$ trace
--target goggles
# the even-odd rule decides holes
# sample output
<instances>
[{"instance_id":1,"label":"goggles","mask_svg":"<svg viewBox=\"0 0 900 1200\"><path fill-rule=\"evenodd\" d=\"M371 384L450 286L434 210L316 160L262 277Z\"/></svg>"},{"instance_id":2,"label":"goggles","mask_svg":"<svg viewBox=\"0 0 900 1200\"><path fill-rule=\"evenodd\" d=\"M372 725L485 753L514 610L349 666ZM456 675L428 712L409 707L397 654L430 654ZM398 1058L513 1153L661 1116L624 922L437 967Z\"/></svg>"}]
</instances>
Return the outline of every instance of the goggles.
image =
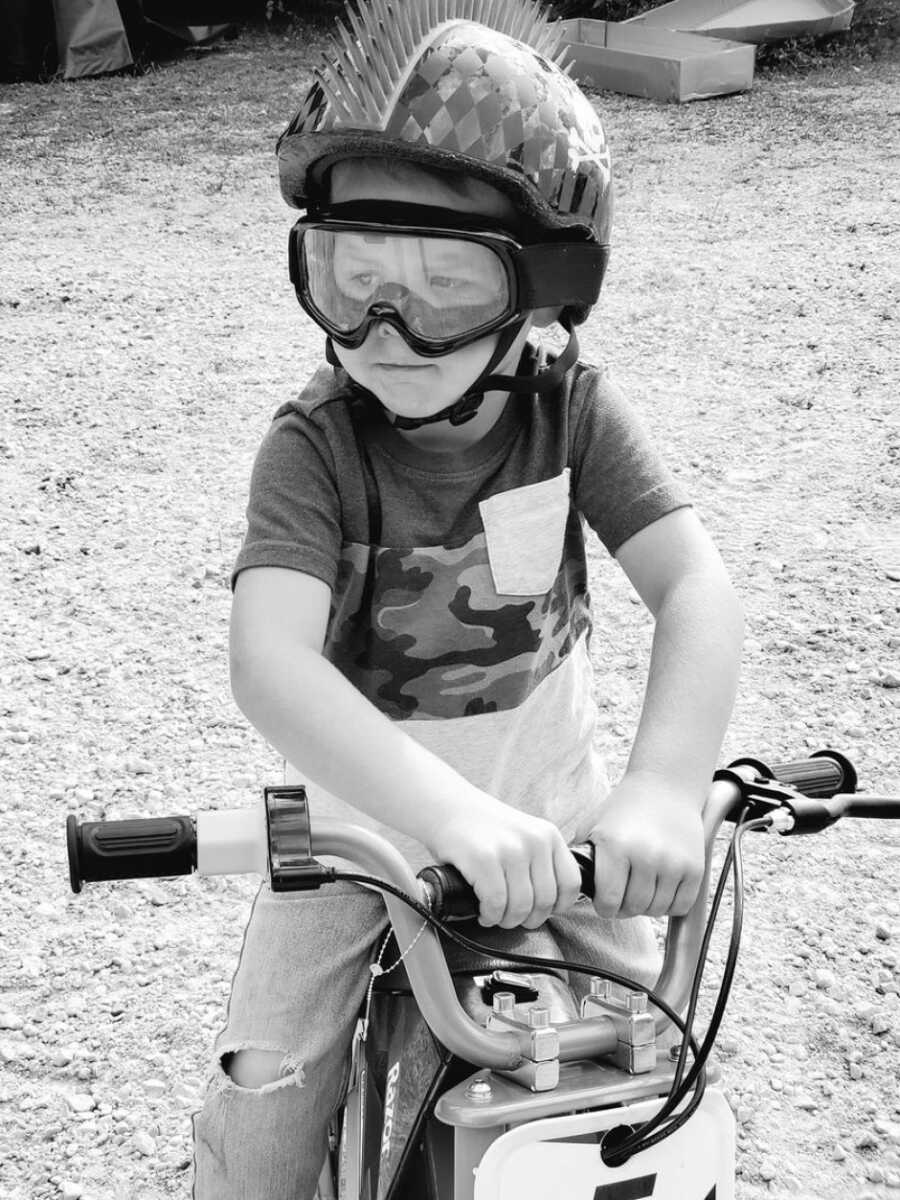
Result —
<instances>
[{"instance_id":1,"label":"goggles","mask_svg":"<svg viewBox=\"0 0 900 1200\"><path fill-rule=\"evenodd\" d=\"M444 355L521 320L523 314L536 308L594 304L599 292L608 249L586 242L553 242L523 245L504 231L466 221L453 211L387 202L378 205L378 220L372 220L372 202L335 205L329 212L300 219L290 233L290 275L303 310L339 345L354 349L362 345L374 323L385 322L396 328L416 354L429 358Z\"/></svg>"}]
</instances>

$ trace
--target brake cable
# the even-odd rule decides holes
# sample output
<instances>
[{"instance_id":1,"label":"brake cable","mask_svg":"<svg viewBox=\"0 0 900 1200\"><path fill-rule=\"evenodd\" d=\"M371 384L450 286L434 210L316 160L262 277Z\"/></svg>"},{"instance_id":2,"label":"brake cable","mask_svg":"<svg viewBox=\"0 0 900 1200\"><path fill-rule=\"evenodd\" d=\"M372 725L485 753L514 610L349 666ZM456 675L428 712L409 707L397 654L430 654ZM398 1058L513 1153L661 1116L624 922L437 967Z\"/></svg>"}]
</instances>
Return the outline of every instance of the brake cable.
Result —
<instances>
[{"instance_id":1,"label":"brake cable","mask_svg":"<svg viewBox=\"0 0 900 1200\"><path fill-rule=\"evenodd\" d=\"M692 1032L702 978L707 961L709 947L730 870L733 878L733 906L732 927L727 956L712 1015L702 1044L686 1077L684 1073L687 1055L686 1041L682 1043L671 1088L662 1106L652 1118L628 1135L604 1148L603 1157L608 1166L619 1166L634 1154L649 1148L673 1133L687 1121L702 1101L703 1087L695 1086L704 1070L724 1015L733 980L741 938L743 918L743 865L741 844L745 833L766 828L772 824L769 817L746 821L746 808L737 819L712 902L693 982L685 1025L688 1032ZM681 1112L666 1120L680 1105L693 1086L694 1094L688 1106Z\"/></svg>"}]
</instances>

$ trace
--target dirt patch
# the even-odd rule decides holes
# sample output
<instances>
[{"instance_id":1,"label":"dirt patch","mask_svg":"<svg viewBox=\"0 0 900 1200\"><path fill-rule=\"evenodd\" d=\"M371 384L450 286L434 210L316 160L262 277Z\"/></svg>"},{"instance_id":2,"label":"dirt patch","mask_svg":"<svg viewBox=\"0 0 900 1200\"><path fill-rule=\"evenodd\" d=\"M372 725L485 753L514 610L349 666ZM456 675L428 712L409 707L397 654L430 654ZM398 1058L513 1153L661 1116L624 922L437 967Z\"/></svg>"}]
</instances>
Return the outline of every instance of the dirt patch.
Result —
<instances>
[{"instance_id":1,"label":"dirt patch","mask_svg":"<svg viewBox=\"0 0 900 1200\"><path fill-rule=\"evenodd\" d=\"M100 885L75 898L68 893L63 833L66 812L108 817L253 803L279 765L233 706L226 677L227 575L240 541L250 463L271 414L319 362L321 337L302 318L287 282L284 248L291 216L276 193L273 141L308 86L314 29L264 30L137 77L7 87L0 98L4 153L0 162L2 425L0 440L3 575L0 584L0 805L6 829L0 924L0 1192L12 1200L188 1196L190 1126L253 890L249 880ZM897 528L899 66L885 61L761 77L750 94L681 107L596 95L613 143L619 187L615 247L604 299L582 335L584 357L608 360L696 499L746 602L750 632L741 694L723 758L747 752L784 760L828 744L850 753L867 788L897 792L900 559ZM739 1116L739 1200L891 1196L900 1182L899 830L860 823L799 842L749 841L746 933L734 998L722 1039L723 1085ZM619 767L636 717L650 628L621 577L598 551L593 559L600 742Z\"/></svg>"}]
</instances>

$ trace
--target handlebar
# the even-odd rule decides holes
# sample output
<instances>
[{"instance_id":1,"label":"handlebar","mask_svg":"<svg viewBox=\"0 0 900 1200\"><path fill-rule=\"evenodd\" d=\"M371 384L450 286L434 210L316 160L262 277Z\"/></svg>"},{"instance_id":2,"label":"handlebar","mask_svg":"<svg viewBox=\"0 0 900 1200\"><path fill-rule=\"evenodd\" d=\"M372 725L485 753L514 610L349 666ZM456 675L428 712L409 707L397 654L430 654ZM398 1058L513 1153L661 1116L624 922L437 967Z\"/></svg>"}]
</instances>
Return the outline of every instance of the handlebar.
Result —
<instances>
[{"instance_id":1,"label":"handlebar","mask_svg":"<svg viewBox=\"0 0 900 1200\"><path fill-rule=\"evenodd\" d=\"M306 820L304 788L267 788L265 810L205 811L191 817L80 823L70 814L67 824L70 882L75 893L88 881L181 874L218 874L252 872L268 876L274 891L317 887L332 874L312 856L335 856L352 862L454 920L470 917L478 910L471 888L453 867L427 867L417 878L399 852L377 835L341 821L318 819L312 833ZM900 818L900 802L852 796L857 774L847 759L833 751L821 751L810 759L769 768L756 759L739 759L715 776L703 813L707 868L697 902L686 916L669 919L662 970L654 989L674 1011L684 1010L703 939L712 843L723 820L736 820L749 807L752 815L773 815L773 827L782 833L817 831L844 815ZM527 1034L484 1029L460 1009L440 943L430 926L422 932L420 917L397 897L384 893L385 904L399 944L413 947L405 959L411 983L423 1013L438 1040L464 1060L506 1070L518 1067L527 1051ZM594 1017L559 1029L559 1057L561 1061L610 1053L617 1035L608 1018ZM588 857L580 856L585 892L592 888L593 868ZM657 1019L658 1033L669 1024L661 1013Z\"/></svg>"},{"instance_id":2,"label":"handlebar","mask_svg":"<svg viewBox=\"0 0 900 1200\"><path fill-rule=\"evenodd\" d=\"M197 828L189 816L177 816L97 822L79 822L71 815L67 824L68 861L72 891L79 893L84 882L111 881L132 878L165 877L206 871L198 863ZM857 785L857 775L850 761L836 751L824 750L802 760L771 767L754 758L738 758L716 778L733 778L741 789L755 783L758 792L767 781L786 786L807 798L839 798L833 805L803 808L818 830L843 815L888 816L876 805L866 805L865 799L851 796ZM467 920L477 915L478 903L473 891L459 872L450 865L427 866L420 874L430 892L430 904L435 915L446 920ZM215 845L207 848L227 857L216 873L256 870L266 874L265 857L259 857L259 865L248 865L245 858L228 859L226 847L238 848L248 835L263 831L248 813L241 811L228 818L220 813ZM571 848L582 875L582 894L593 895L593 860L590 846ZM733 819L736 814L725 810L721 819ZM303 846L306 858L310 857L308 846Z\"/></svg>"}]
</instances>

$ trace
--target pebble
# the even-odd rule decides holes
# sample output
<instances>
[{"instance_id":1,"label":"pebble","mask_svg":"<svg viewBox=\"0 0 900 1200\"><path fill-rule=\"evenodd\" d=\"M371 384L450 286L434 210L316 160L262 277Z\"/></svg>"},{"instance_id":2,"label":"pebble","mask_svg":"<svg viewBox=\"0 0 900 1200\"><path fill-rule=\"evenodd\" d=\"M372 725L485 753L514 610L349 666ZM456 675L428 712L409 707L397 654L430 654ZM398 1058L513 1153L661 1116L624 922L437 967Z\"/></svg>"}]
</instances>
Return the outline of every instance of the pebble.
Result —
<instances>
[{"instance_id":1,"label":"pebble","mask_svg":"<svg viewBox=\"0 0 900 1200\"><path fill-rule=\"evenodd\" d=\"M135 1148L142 1157L152 1157L156 1152L156 1143L152 1136L145 1131L136 1131L133 1136L132 1142Z\"/></svg>"},{"instance_id":2,"label":"pebble","mask_svg":"<svg viewBox=\"0 0 900 1200\"><path fill-rule=\"evenodd\" d=\"M67 1180L63 1180L59 1185L59 1191L64 1200L78 1200L83 1194L83 1190L80 1184Z\"/></svg>"},{"instance_id":3,"label":"pebble","mask_svg":"<svg viewBox=\"0 0 900 1200\"><path fill-rule=\"evenodd\" d=\"M9 1011L0 1013L0 1029L13 1030L21 1030L25 1022L23 1018L17 1014Z\"/></svg>"},{"instance_id":4,"label":"pebble","mask_svg":"<svg viewBox=\"0 0 900 1200\"><path fill-rule=\"evenodd\" d=\"M83 1113L91 1111L94 1106L94 1101L92 1095L85 1093L76 1093L66 1096L66 1101L72 1111L76 1113Z\"/></svg>"},{"instance_id":5,"label":"pebble","mask_svg":"<svg viewBox=\"0 0 900 1200\"><path fill-rule=\"evenodd\" d=\"M147 760L137 757L130 757L125 759L124 766L126 771L130 774L139 775L152 773L154 769L153 764Z\"/></svg>"},{"instance_id":6,"label":"pebble","mask_svg":"<svg viewBox=\"0 0 900 1200\"><path fill-rule=\"evenodd\" d=\"M171 902L172 896L168 895L163 889L153 884L145 884L141 889L146 897L153 906L160 907L165 906Z\"/></svg>"}]
</instances>

